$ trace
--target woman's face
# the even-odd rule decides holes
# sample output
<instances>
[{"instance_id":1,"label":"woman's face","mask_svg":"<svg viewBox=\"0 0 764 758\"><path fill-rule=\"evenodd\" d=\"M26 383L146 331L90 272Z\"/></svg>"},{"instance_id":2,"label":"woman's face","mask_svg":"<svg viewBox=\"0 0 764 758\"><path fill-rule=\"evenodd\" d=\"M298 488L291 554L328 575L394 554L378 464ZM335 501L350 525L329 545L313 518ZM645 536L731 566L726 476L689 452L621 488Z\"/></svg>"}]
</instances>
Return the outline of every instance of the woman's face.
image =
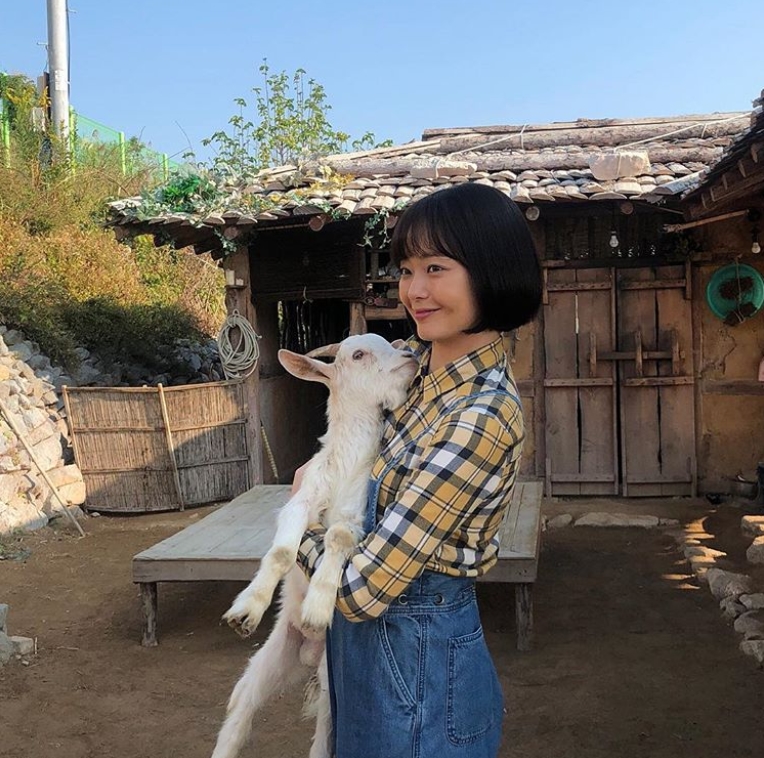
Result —
<instances>
[{"instance_id":1,"label":"woman's face","mask_svg":"<svg viewBox=\"0 0 764 758\"><path fill-rule=\"evenodd\" d=\"M423 257L411 257L400 262L401 275L399 289L401 301L417 325L418 336L454 356L450 361L471 350L476 335L464 334L464 330L472 328L478 320L478 308L467 270L460 262L445 256L434 255Z\"/></svg>"}]
</instances>

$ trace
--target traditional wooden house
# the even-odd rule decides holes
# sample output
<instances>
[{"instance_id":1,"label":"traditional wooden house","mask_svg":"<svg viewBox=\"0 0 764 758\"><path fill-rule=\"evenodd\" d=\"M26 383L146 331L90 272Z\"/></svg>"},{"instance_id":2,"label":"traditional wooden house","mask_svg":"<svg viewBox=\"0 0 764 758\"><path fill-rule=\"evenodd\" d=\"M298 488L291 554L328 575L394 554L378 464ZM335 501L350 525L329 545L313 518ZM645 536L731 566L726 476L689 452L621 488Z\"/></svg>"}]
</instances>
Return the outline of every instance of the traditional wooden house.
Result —
<instances>
[{"instance_id":1,"label":"traditional wooden house","mask_svg":"<svg viewBox=\"0 0 764 758\"><path fill-rule=\"evenodd\" d=\"M279 345L302 350L368 329L390 336L407 336L410 328L397 298L396 272L388 257L389 232L404 206L437 189L468 180L492 185L523 205L545 272L544 308L537 321L506 338L526 413L528 431L523 476L544 480L547 495L687 495L722 488L725 477L751 465L750 439L727 423L724 438L715 439L718 414L706 397L721 388L708 382L749 374L748 358L726 365L720 330L733 331L708 312L703 291L715 257L740 250L707 250L704 235L664 225L682 223L681 194L698 181L749 122L749 113L721 113L709 115L429 130L419 142L355 154L331 156L316 164L269 171L255 185L226 187L222 192L198 188L179 205L136 199L114 204L114 224L118 237L142 234L212 254L227 271L227 308L245 315L262 337L259 370L247 380L254 482L274 480L262 454L261 425L269 439L283 482L311 452L323 416L321 391L284 375L275 358ZM734 337L747 332L762 334L746 324L735 328Z\"/></svg>"}]
</instances>

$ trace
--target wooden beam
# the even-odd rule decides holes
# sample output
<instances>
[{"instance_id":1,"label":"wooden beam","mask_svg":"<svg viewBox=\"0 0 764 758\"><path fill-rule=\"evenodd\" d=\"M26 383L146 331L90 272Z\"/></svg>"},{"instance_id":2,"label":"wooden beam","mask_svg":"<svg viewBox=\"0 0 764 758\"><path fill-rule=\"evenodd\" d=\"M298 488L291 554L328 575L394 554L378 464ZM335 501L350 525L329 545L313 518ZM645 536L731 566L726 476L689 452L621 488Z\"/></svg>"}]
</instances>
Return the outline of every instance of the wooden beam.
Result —
<instances>
[{"instance_id":1,"label":"wooden beam","mask_svg":"<svg viewBox=\"0 0 764 758\"><path fill-rule=\"evenodd\" d=\"M764 395L764 384L755 380L728 380L724 381L716 380L703 380L701 387L702 393L707 394L738 396L759 396Z\"/></svg>"},{"instance_id":2,"label":"wooden beam","mask_svg":"<svg viewBox=\"0 0 764 758\"><path fill-rule=\"evenodd\" d=\"M741 216L747 214L748 210L741 210L705 218L701 220L677 224L665 224L662 231L669 233L677 232L728 219Z\"/></svg>"},{"instance_id":3,"label":"wooden beam","mask_svg":"<svg viewBox=\"0 0 764 758\"><path fill-rule=\"evenodd\" d=\"M455 151L468 151L520 149L533 150L550 147L559 148L564 145L614 147L638 141L653 140L657 142L667 135L681 129L681 139L717 139L740 133L746 118L742 116L738 120L724 123L700 123L691 119L685 121L661 124L654 123L640 124L629 123L619 124L606 123L601 125L576 124L558 125L554 128L542 127L500 127L493 131L484 130L440 135L439 153L447 153Z\"/></svg>"},{"instance_id":4,"label":"wooden beam","mask_svg":"<svg viewBox=\"0 0 764 758\"><path fill-rule=\"evenodd\" d=\"M540 124L516 125L497 125L466 127L434 128L424 130L423 138L427 140L436 137L470 134L474 133L487 134L517 133L521 131L528 133L539 131L564 131L579 128L611 128L625 126L639 126L650 125L658 128L668 124L678 129L682 124L713 122L729 119L733 126L738 119L747 126L750 116L750 111L713 114L697 114L668 117L654 117L619 119L579 119L575 121ZM739 126L735 131L740 131Z\"/></svg>"},{"instance_id":5,"label":"wooden beam","mask_svg":"<svg viewBox=\"0 0 764 758\"><path fill-rule=\"evenodd\" d=\"M263 482L262 448L260 441L261 420L259 391L260 387L259 375L260 365L254 372L244 380L246 409L245 414L248 419L247 436L247 450L249 457L250 487ZM248 246L239 246L236 251L227 258L226 267L233 270L235 279L243 280L243 287L234 289L226 288L226 304L229 315L236 309L258 332L256 310L251 297L251 288Z\"/></svg>"}]
</instances>

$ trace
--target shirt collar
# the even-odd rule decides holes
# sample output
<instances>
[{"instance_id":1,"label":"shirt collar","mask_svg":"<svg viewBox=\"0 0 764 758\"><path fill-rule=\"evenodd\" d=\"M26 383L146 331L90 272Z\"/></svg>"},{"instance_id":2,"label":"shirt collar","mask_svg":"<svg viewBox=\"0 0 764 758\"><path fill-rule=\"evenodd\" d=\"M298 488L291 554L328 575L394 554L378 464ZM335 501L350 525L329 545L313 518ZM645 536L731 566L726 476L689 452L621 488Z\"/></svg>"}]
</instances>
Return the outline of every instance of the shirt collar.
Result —
<instances>
[{"instance_id":1,"label":"shirt collar","mask_svg":"<svg viewBox=\"0 0 764 758\"><path fill-rule=\"evenodd\" d=\"M421 386L424 401L429 402L462 384L474 380L477 375L487 369L496 367L503 364L506 359L501 336L497 338L490 343L476 350L469 353L431 373L427 373L431 350L429 343L419 343L416 347L421 347L419 368L412 382L412 387ZM414 347L415 352L419 351Z\"/></svg>"}]
</instances>

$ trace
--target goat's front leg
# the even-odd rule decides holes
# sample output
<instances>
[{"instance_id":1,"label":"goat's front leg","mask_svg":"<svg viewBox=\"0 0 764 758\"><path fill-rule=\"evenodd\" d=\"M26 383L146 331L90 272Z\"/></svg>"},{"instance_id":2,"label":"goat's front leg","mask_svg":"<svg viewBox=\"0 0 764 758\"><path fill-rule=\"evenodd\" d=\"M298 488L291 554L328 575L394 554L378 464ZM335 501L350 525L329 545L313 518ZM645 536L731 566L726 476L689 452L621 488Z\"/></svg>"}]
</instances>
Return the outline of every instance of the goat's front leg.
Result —
<instances>
[{"instance_id":1,"label":"goat's front leg","mask_svg":"<svg viewBox=\"0 0 764 758\"><path fill-rule=\"evenodd\" d=\"M361 538L361 531L346 523L338 523L330 526L325 535L324 542L325 549L322 560L312 577L302 607L301 628L304 635L312 637L323 635L326 629L331 626L338 589L346 561Z\"/></svg>"},{"instance_id":2,"label":"goat's front leg","mask_svg":"<svg viewBox=\"0 0 764 758\"><path fill-rule=\"evenodd\" d=\"M223 619L242 636L246 637L252 634L259 624L265 611L270 605L276 588L279 582L295 565L300 542L308 524L309 503L305 495L298 493L281 509L278 518L277 529L273 544L264 557L255 576L248 586L237 595L230 609L224 614Z\"/></svg>"}]
</instances>

